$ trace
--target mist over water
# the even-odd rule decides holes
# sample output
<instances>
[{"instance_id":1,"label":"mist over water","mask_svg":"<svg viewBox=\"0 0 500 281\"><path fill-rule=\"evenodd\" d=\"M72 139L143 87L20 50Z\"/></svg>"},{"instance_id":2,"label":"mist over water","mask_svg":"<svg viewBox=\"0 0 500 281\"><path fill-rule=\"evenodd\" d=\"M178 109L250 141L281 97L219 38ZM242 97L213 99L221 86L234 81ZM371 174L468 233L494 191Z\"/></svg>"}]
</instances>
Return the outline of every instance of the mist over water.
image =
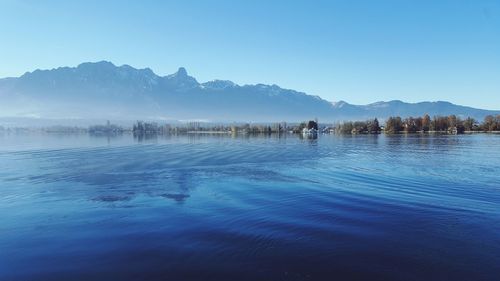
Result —
<instances>
[{"instance_id":1,"label":"mist over water","mask_svg":"<svg viewBox=\"0 0 500 281\"><path fill-rule=\"evenodd\" d=\"M127 134L110 137L89 135L25 134L0 134L0 280L346 280L495 280L500 274L500 135L387 135L347 136L321 135L317 140L303 139L293 135L250 136L206 135L162 136L139 139Z\"/></svg>"}]
</instances>

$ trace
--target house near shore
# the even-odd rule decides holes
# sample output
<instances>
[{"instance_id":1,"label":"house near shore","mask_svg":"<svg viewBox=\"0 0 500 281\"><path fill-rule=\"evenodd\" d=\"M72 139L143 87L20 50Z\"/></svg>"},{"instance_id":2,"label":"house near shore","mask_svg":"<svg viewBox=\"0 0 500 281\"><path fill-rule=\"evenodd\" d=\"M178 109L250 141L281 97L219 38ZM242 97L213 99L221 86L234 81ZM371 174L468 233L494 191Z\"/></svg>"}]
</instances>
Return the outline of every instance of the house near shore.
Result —
<instances>
[{"instance_id":1,"label":"house near shore","mask_svg":"<svg viewBox=\"0 0 500 281\"><path fill-rule=\"evenodd\" d=\"M303 128L302 132L303 134L304 135L317 135L318 131L318 124L316 121L310 120L307 124L307 126Z\"/></svg>"}]
</instances>

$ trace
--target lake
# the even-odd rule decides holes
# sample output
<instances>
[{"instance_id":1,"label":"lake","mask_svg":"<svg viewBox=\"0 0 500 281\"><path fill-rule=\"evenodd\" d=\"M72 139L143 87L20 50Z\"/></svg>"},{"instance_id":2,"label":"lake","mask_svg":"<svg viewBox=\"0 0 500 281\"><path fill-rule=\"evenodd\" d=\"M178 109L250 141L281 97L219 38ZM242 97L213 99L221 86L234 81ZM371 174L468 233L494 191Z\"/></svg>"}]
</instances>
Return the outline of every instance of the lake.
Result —
<instances>
[{"instance_id":1,"label":"lake","mask_svg":"<svg viewBox=\"0 0 500 281\"><path fill-rule=\"evenodd\" d=\"M376 135L348 136L322 135L313 141L295 135L265 136L194 135L135 138L131 135L108 136L0 133L0 280L274 280L499 280L500 272L500 135L485 134L463 135Z\"/></svg>"}]
</instances>

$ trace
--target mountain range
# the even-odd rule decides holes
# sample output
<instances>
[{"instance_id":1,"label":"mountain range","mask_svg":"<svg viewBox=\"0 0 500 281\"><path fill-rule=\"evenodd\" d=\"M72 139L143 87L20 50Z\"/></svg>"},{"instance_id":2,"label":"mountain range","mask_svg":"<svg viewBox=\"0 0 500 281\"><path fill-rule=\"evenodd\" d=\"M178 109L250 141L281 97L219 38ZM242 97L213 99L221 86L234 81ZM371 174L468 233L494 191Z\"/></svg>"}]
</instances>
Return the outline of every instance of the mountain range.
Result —
<instances>
[{"instance_id":1,"label":"mountain range","mask_svg":"<svg viewBox=\"0 0 500 281\"><path fill-rule=\"evenodd\" d=\"M273 85L241 85L225 80L217 80L201 83L187 73L186 69L181 67L176 73L165 76L156 75L150 68L137 69L127 65L118 66L106 61L91 63L83 63L75 67L61 67L56 69L28 72L20 77L0 79L0 117L18 117L60 119L167 120L247 121L255 122L300 121L315 118L327 122L347 120L362 120L375 117L382 119L392 116L448 115L453 114L463 117L469 116L481 120L488 114L500 114L500 111L485 110L456 105L445 101L412 103L398 101L378 102L366 105L354 105L343 101L330 102L319 97Z\"/></svg>"}]
</instances>

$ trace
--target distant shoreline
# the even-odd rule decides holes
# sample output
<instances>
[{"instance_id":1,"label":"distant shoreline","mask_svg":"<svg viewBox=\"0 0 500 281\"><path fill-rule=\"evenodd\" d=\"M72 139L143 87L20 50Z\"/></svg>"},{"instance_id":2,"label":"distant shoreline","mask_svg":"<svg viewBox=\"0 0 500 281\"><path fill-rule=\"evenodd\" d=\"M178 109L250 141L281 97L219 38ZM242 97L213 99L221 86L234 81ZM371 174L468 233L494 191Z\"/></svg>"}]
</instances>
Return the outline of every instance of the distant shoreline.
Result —
<instances>
[{"instance_id":1,"label":"distant shoreline","mask_svg":"<svg viewBox=\"0 0 500 281\"><path fill-rule=\"evenodd\" d=\"M55 135L59 134L70 135L85 135L102 136L125 135L147 135L151 136L158 135L173 135L171 136L180 135L303 135L303 133L291 131L274 132L247 132L217 131L203 130L205 131L190 131L168 132L163 133L155 132L134 133L131 129L111 132L92 132L85 128L80 128L77 130L47 130L43 128L30 128L16 127L14 128L9 128L0 130L0 135L5 134L18 134L27 133L51 134ZM382 131L377 133L367 133L365 132L357 133L322 132L317 134L320 135L356 136L375 135L385 135L389 136L394 135L462 135L485 134L500 134L500 131L465 131L461 133L456 133L445 131L428 131L424 132L420 131L414 132L404 132L406 131L390 132Z\"/></svg>"},{"instance_id":2,"label":"distant shoreline","mask_svg":"<svg viewBox=\"0 0 500 281\"><path fill-rule=\"evenodd\" d=\"M107 135L127 133L138 135L197 134L315 134L359 135L368 134L449 134L500 133L500 115L494 116L486 116L483 121L479 122L472 118L462 119L454 115L446 116L437 116L431 117L427 114L422 117L412 117L402 118L398 116L389 118L381 125L377 118L365 121L346 121L333 124L321 124L316 120L311 120L298 123L277 122L273 123L245 123L219 124L199 122L189 122L178 124L137 121L130 126L121 126L108 121L104 124L92 125L87 127L54 125L43 127L6 127L0 126L0 133L8 132L72 133L76 134L85 133L96 135Z\"/></svg>"}]
</instances>

